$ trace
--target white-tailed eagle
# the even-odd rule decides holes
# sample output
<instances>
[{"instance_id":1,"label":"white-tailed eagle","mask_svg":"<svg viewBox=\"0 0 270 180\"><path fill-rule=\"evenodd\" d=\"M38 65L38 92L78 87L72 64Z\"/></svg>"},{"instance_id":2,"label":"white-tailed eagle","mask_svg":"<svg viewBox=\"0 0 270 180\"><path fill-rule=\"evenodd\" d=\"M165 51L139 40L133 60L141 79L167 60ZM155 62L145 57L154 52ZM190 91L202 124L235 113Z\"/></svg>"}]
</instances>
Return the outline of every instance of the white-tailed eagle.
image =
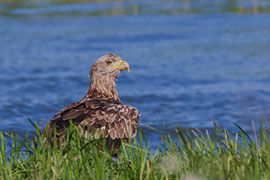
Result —
<instances>
[{"instance_id":1,"label":"white-tailed eagle","mask_svg":"<svg viewBox=\"0 0 270 180\"><path fill-rule=\"evenodd\" d=\"M90 70L90 84L86 95L78 102L73 103L69 105L56 114L50 121L47 126L51 136L50 140L53 144L55 135L53 135L54 129L56 130L56 142L60 145L64 136L64 131L69 125L70 118L76 126L77 126L81 132L90 134L98 133L100 138L105 138L107 147L111 151L116 152L120 147L121 143L121 139L125 141L135 138L139 121L140 114L137 109L131 106L123 104L119 99L116 87L116 79L122 70L130 70L129 64L118 56L113 54L108 54L99 58L92 66Z\"/></svg>"}]
</instances>

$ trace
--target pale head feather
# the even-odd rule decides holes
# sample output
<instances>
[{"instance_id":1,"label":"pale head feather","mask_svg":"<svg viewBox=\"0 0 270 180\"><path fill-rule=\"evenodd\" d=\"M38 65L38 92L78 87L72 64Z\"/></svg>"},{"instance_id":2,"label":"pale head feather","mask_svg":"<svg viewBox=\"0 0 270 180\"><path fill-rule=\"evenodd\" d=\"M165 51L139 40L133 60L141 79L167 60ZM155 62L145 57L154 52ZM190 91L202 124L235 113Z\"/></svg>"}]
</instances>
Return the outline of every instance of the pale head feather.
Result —
<instances>
[{"instance_id":1,"label":"pale head feather","mask_svg":"<svg viewBox=\"0 0 270 180\"><path fill-rule=\"evenodd\" d=\"M99 58L92 66L89 73L90 79L90 86L85 98L88 97L111 98L115 100L120 101L118 95L115 82L117 78L121 71L119 69L111 68L113 64L119 62L117 61L121 61L121 58L119 56L112 54L108 54Z\"/></svg>"}]
</instances>

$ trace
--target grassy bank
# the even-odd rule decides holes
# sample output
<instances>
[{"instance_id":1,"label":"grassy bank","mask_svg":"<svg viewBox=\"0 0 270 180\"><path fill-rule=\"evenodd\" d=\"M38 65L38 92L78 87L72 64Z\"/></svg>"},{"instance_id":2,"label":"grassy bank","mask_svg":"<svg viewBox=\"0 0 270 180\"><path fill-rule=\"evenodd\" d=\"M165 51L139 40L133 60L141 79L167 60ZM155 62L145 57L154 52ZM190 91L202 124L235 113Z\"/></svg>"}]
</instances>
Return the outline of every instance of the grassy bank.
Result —
<instances>
[{"instance_id":1,"label":"grassy bank","mask_svg":"<svg viewBox=\"0 0 270 180\"><path fill-rule=\"evenodd\" d=\"M163 142L156 151L151 153L145 138L140 132L136 141L131 145L127 144L123 144L117 155L117 158L112 156L105 148L102 152L97 149L97 141L84 138L80 138L76 128L72 127L67 132L67 138L64 144L59 148L52 146L48 143L43 144L43 140L37 128L37 136L35 139L27 137L22 140L12 133L8 135L12 138L10 146L11 151L7 152L5 142L7 137L0 133L1 140L0 167L0 179L106 179L176 179L183 179L187 180L200 179L231 179L235 180L240 179L270 179L270 140L267 138L265 129L261 128L259 134L256 135L257 139L253 140L239 127L239 133L231 135L227 131L216 128L216 133L210 136L207 131L203 133L199 131L176 129L179 136L177 143L168 136L162 136Z\"/></svg>"}]
</instances>

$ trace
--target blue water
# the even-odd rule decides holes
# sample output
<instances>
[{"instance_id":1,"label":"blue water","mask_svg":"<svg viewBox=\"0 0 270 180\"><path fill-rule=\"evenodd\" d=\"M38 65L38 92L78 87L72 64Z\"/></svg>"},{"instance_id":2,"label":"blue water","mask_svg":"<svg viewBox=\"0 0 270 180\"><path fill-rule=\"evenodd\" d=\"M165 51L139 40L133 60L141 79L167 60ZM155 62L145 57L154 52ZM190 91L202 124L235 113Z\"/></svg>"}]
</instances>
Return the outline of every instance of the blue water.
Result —
<instances>
[{"instance_id":1,"label":"blue water","mask_svg":"<svg viewBox=\"0 0 270 180\"><path fill-rule=\"evenodd\" d=\"M66 3L46 1L42 2L0 3L0 131L7 132L12 128L16 133L23 135L28 131L34 131L27 118L37 121L41 129L51 119L53 115L70 103L80 100L87 90L89 83L88 74L91 64L102 55L109 53L115 53L130 63L131 73L124 72L119 78L117 83L119 95L123 103L135 106L141 113L141 123L152 126L165 133L174 134L176 126L202 129L213 129L213 122L217 122L221 127L234 131L238 130L232 123L237 123L249 133L253 134L252 120L258 129L260 120L263 120L265 127L269 127L270 117L270 4L265 1L257 1L256 6L249 1L181 1L152 0L148 1L125 1ZM159 143L160 136L147 129L143 128L148 138L154 142Z\"/></svg>"}]
</instances>

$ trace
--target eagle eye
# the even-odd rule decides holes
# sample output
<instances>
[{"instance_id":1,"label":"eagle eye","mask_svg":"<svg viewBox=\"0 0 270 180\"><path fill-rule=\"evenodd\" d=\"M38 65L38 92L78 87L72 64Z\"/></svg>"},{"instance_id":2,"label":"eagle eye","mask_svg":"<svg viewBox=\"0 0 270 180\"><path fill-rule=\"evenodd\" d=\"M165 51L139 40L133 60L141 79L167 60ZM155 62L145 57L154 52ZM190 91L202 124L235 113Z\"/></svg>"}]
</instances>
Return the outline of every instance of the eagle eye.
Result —
<instances>
[{"instance_id":1,"label":"eagle eye","mask_svg":"<svg viewBox=\"0 0 270 180\"><path fill-rule=\"evenodd\" d=\"M105 62L108 64L108 65L112 63L113 62L109 60Z\"/></svg>"}]
</instances>

